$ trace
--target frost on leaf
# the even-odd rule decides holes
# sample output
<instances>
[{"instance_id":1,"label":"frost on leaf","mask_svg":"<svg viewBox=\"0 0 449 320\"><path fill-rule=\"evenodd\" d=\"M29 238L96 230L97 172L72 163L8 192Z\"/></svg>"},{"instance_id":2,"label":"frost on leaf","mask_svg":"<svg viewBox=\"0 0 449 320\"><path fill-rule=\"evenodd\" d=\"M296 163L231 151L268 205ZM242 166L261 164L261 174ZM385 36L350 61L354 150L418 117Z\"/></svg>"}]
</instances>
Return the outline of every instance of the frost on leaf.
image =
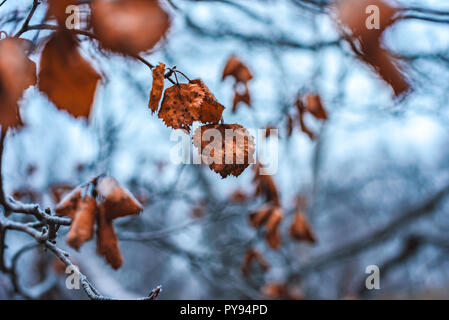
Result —
<instances>
[{"instance_id":1,"label":"frost on leaf","mask_svg":"<svg viewBox=\"0 0 449 320\"><path fill-rule=\"evenodd\" d=\"M294 214L294 220L290 226L289 231L291 237L298 241L304 241L312 243L316 243L316 239L314 234L306 219L302 213L299 212Z\"/></svg>"},{"instance_id":2,"label":"frost on leaf","mask_svg":"<svg viewBox=\"0 0 449 320\"><path fill-rule=\"evenodd\" d=\"M198 128L194 133L193 138L193 143L201 155L202 161L208 164L210 169L220 174L224 178L230 175L239 176L253 161L255 148L254 139L245 128L237 124L209 124Z\"/></svg>"},{"instance_id":3,"label":"frost on leaf","mask_svg":"<svg viewBox=\"0 0 449 320\"><path fill-rule=\"evenodd\" d=\"M98 81L101 77L82 56L78 50L78 45L75 39L67 32L56 32L47 43L42 53L38 83L39 89L46 94L51 101L60 109L65 110L75 117L81 117L88 118L90 113Z\"/></svg>"},{"instance_id":4,"label":"frost on leaf","mask_svg":"<svg viewBox=\"0 0 449 320\"><path fill-rule=\"evenodd\" d=\"M251 248L245 254L242 265L241 269L243 276L248 277L250 274L252 268L253 262L255 262L259 265L263 272L267 272L270 268L269 264L265 258L260 252L255 249Z\"/></svg>"},{"instance_id":5,"label":"frost on leaf","mask_svg":"<svg viewBox=\"0 0 449 320\"><path fill-rule=\"evenodd\" d=\"M18 127L22 125L18 102L21 98L25 90L36 83L36 64L28 58L26 51L26 43L23 39L11 38L6 38L0 41L0 124L4 133L10 127Z\"/></svg>"},{"instance_id":6,"label":"frost on leaf","mask_svg":"<svg viewBox=\"0 0 449 320\"><path fill-rule=\"evenodd\" d=\"M92 24L95 35L97 36L102 47L122 54L133 55L152 49L166 33L170 25L169 15L160 7L158 0L119 0L115 1L99 0L94 0L91 5L92 20Z\"/></svg>"},{"instance_id":7,"label":"frost on leaf","mask_svg":"<svg viewBox=\"0 0 449 320\"><path fill-rule=\"evenodd\" d=\"M152 111L152 113L157 112L162 95L164 87L165 66L166 65L162 63L158 63L160 64L154 68L152 73L153 75L153 80L152 87L150 95L149 103L149 107Z\"/></svg>"},{"instance_id":8,"label":"frost on leaf","mask_svg":"<svg viewBox=\"0 0 449 320\"><path fill-rule=\"evenodd\" d=\"M140 203L133 197L129 191L119 185L115 179L111 177L98 177L86 184L76 188L62 199L60 203L56 206L55 211L58 216L67 216L71 218L72 222L66 241L73 248L78 250L84 242L91 239L94 233L94 226L96 221L97 226L96 230L97 238L97 251L99 255L104 256L106 260L114 269L118 269L122 264L122 258L118 244L118 240L113 228L113 220L120 217L139 214L142 210Z\"/></svg>"},{"instance_id":9,"label":"frost on leaf","mask_svg":"<svg viewBox=\"0 0 449 320\"><path fill-rule=\"evenodd\" d=\"M340 32L349 42L354 53L365 63L372 67L377 74L387 83L391 86L396 97L407 93L412 89L409 82L397 59L387 50L382 47L382 36L384 31L395 22L395 17L400 10L396 7L392 6L384 0L334 0L334 18L338 25ZM366 25L369 21L366 12L367 7L371 5L378 8L379 14L379 26L369 29Z\"/></svg>"}]
</instances>

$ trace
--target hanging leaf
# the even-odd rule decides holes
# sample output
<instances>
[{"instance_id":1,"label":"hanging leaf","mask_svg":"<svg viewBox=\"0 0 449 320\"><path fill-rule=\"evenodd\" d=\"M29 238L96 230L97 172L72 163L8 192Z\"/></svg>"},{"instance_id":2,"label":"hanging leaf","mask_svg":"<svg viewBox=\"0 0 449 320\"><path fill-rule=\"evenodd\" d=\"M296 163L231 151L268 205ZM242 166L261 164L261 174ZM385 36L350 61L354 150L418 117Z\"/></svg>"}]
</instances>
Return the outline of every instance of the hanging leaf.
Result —
<instances>
[{"instance_id":1,"label":"hanging leaf","mask_svg":"<svg viewBox=\"0 0 449 320\"><path fill-rule=\"evenodd\" d=\"M75 217L78 209L78 205L81 199L83 189L79 187L77 187L72 191L62 198L61 202L56 206L55 211L56 215L61 216L66 216L72 219L72 221Z\"/></svg>"},{"instance_id":2,"label":"hanging leaf","mask_svg":"<svg viewBox=\"0 0 449 320\"><path fill-rule=\"evenodd\" d=\"M165 69L165 64L161 63L159 63L159 65L154 68L152 74L153 72L153 80L152 87L150 95L149 103L149 107L152 111L152 113L153 113L157 112L162 95L164 87Z\"/></svg>"},{"instance_id":3,"label":"hanging leaf","mask_svg":"<svg viewBox=\"0 0 449 320\"><path fill-rule=\"evenodd\" d=\"M273 207L268 205L264 205L259 209L255 212L251 213L249 216L249 221L252 227L257 228L259 228L263 226L268 220L274 208Z\"/></svg>"},{"instance_id":4,"label":"hanging leaf","mask_svg":"<svg viewBox=\"0 0 449 320\"><path fill-rule=\"evenodd\" d=\"M315 139L315 135L306 125L304 121L305 109L300 97L298 97L296 101L296 104L298 112L299 122L302 133L303 132L307 134L311 140L314 140Z\"/></svg>"},{"instance_id":5,"label":"hanging leaf","mask_svg":"<svg viewBox=\"0 0 449 320\"><path fill-rule=\"evenodd\" d=\"M113 269L117 269L121 267L123 262L123 259L119 248L118 241L112 222L112 220L108 219L106 210L104 206L100 206L98 211L97 232L97 252L100 256L104 256L106 260L111 266Z\"/></svg>"},{"instance_id":6,"label":"hanging leaf","mask_svg":"<svg viewBox=\"0 0 449 320\"><path fill-rule=\"evenodd\" d=\"M235 78L236 82L242 82L246 84L247 82L253 78L253 76L251 72L247 66L241 62L239 58L238 58L234 55L232 55L228 60L223 71L222 79L223 81L226 77L231 76Z\"/></svg>"},{"instance_id":7,"label":"hanging leaf","mask_svg":"<svg viewBox=\"0 0 449 320\"><path fill-rule=\"evenodd\" d=\"M203 99L201 103L200 119L199 120L203 123L217 123L221 120L223 111L225 110L224 106L219 103L215 97L201 79L195 79L190 81L190 83L196 84L200 86L203 91L204 95Z\"/></svg>"},{"instance_id":8,"label":"hanging leaf","mask_svg":"<svg viewBox=\"0 0 449 320\"><path fill-rule=\"evenodd\" d=\"M245 128L237 124L210 124L198 128L193 135L193 143L201 155L202 160L209 165L210 169L220 174L224 178L230 175L239 176L253 161L255 149L254 139ZM211 139L205 138L211 134ZM219 138L219 141L214 140Z\"/></svg>"},{"instance_id":9,"label":"hanging leaf","mask_svg":"<svg viewBox=\"0 0 449 320\"><path fill-rule=\"evenodd\" d=\"M323 106L320 96L316 94L308 94L306 97L306 102L307 100L306 106L306 110L312 114L315 118L323 120L327 120L327 113Z\"/></svg>"},{"instance_id":10,"label":"hanging leaf","mask_svg":"<svg viewBox=\"0 0 449 320\"><path fill-rule=\"evenodd\" d=\"M253 261L254 262L256 262L261 268L263 272L267 272L270 268L270 265L261 253L255 249L249 249L245 254L241 269L243 276L248 277L251 271Z\"/></svg>"},{"instance_id":11,"label":"hanging leaf","mask_svg":"<svg viewBox=\"0 0 449 320\"><path fill-rule=\"evenodd\" d=\"M299 212L294 215L294 220L291 225L289 229L289 230L291 237L298 241L304 241L312 243L316 243L316 239L314 234L311 228L307 222L306 219L302 213Z\"/></svg>"},{"instance_id":12,"label":"hanging leaf","mask_svg":"<svg viewBox=\"0 0 449 320\"><path fill-rule=\"evenodd\" d=\"M96 218L96 202L94 197L87 196L79 201L77 211L75 216L73 220L66 240L69 245L77 250L78 250L85 241L89 240L93 237L94 229L94 225Z\"/></svg>"},{"instance_id":13,"label":"hanging leaf","mask_svg":"<svg viewBox=\"0 0 449 320\"><path fill-rule=\"evenodd\" d=\"M39 76L39 88L60 110L65 110L75 117L81 117L88 118L90 113L98 81L101 77L80 54L76 40L67 32L60 31L53 34L51 38L47 43L42 53Z\"/></svg>"},{"instance_id":14,"label":"hanging leaf","mask_svg":"<svg viewBox=\"0 0 449 320\"><path fill-rule=\"evenodd\" d=\"M250 107L251 107L251 99L249 90L247 85L244 86L245 90L244 89L243 93L240 93L236 86L234 89L234 95L232 111L234 114L237 110L237 107L239 104L241 102L245 104Z\"/></svg>"},{"instance_id":15,"label":"hanging leaf","mask_svg":"<svg viewBox=\"0 0 449 320\"><path fill-rule=\"evenodd\" d=\"M91 16L93 29L102 47L120 53L130 55L136 55L141 52L150 50L164 37L167 32L170 25L170 20L168 15L160 6L158 0L119 0L115 1L99 0L93 0L91 6Z\"/></svg>"},{"instance_id":16,"label":"hanging leaf","mask_svg":"<svg viewBox=\"0 0 449 320\"><path fill-rule=\"evenodd\" d=\"M22 123L20 115L18 102L26 89L36 83L36 64L27 57L25 43L23 39L11 38L6 38L0 41L0 123L3 132L12 127L20 127Z\"/></svg>"},{"instance_id":17,"label":"hanging leaf","mask_svg":"<svg viewBox=\"0 0 449 320\"><path fill-rule=\"evenodd\" d=\"M176 84L165 90L164 97L158 115L168 127L172 127L174 129L185 129L189 131L192 124L200 119L201 113L201 104L205 95L201 87L197 84L188 83L190 84Z\"/></svg>"},{"instance_id":18,"label":"hanging leaf","mask_svg":"<svg viewBox=\"0 0 449 320\"><path fill-rule=\"evenodd\" d=\"M252 181L255 185L255 190L254 197L261 196L264 198L267 203L270 203L275 206L280 206L279 194L275 183L270 175L264 175L260 174L261 170L264 167L259 163L253 166L254 176Z\"/></svg>"}]
</instances>

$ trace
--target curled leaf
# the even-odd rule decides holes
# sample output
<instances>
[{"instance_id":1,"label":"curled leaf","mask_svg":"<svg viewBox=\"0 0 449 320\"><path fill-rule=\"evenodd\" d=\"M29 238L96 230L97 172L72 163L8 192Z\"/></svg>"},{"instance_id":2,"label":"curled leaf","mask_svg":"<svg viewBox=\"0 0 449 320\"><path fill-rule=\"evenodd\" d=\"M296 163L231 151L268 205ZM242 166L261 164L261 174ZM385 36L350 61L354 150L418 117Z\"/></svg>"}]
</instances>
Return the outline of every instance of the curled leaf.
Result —
<instances>
[{"instance_id":1,"label":"curled leaf","mask_svg":"<svg viewBox=\"0 0 449 320\"><path fill-rule=\"evenodd\" d=\"M152 87L150 95L149 103L149 107L152 111L152 113L157 112L164 88L165 64L161 63L159 63L159 65L154 68L152 72L153 74L153 80Z\"/></svg>"},{"instance_id":2,"label":"curled leaf","mask_svg":"<svg viewBox=\"0 0 449 320\"><path fill-rule=\"evenodd\" d=\"M234 55L232 55L228 60L224 68L222 77L223 81L226 77L230 76L234 77L237 82L241 82L246 83L253 78L253 76L251 72L247 66L241 62L241 60Z\"/></svg>"},{"instance_id":3,"label":"curled leaf","mask_svg":"<svg viewBox=\"0 0 449 320\"><path fill-rule=\"evenodd\" d=\"M307 100L306 106L306 110L312 114L315 118L323 120L327 120L327 113L323 106L320 96L316 94L310 94L306 96L306 102Z\"/></svg>"}]
</instances>

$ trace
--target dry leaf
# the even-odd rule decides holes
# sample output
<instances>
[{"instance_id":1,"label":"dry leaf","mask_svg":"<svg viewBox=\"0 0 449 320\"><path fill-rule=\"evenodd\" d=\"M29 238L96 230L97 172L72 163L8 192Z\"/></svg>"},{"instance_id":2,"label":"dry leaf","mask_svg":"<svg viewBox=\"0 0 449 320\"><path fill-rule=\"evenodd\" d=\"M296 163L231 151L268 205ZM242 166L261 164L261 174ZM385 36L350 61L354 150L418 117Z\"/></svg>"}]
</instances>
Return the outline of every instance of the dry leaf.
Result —
<instances>
[{"instance_id":1,"label":"dry leaf","mask_svg":"<svg viewBox=\"0 0 449 320\"><path fill-rule=\"evenodd\" d=\"M264 175L260 174L261 169L264 167L259 163L253 166L254 173L253 182L255 185L255 196L262 196L268 202L275 206L280 206L280 200L278 191L276 186L271 176L269 175Z\"/></svg>"},{"instance_id":2,"label":"dry leaf","mask_svg":"<svg viewBox=\"0 0 449 320\"><path fill-rule=\"evenodd\" d=\"M267 221L270 216L272 211L273 211L273 207L268 205L265 205L255 212L250 214L249 217L249 221L252 227L257 228L259 228L263 226Z\"/></svg>"},{"instance_id":3,"label":"dry leaf","mask_svg":"<svg viewBox=\"0 0 449 320\"><path fill-rule=\"evenodd\" d=\"M137 55L138 53L152 49L166 33L170 25L170 20L168 15L160 6L158 0L119 0L115 1L97 0L93 0L91 7L93 31L98 38L102 47L120 53L131 55Z\"/></svg>"},{"instance_id":4,"label":"dry leaf","mask_svg":"<svg viewBox=\"0 0 449 320\"><path fill-rule=\"evenodd\" d=\"M323 120L327 120L327 113L322 104L322 102L320 96L316 94L310 94L306 96L306 102L307 100L306 106L306 110L312 114L315 118Z\"/></svg>"},{"instance_id":5,"label":"dry leaf","mask_svg":"<svg viewBox=\"0 0 449 320\"><path fill-rule=\"evenodd\" d=\"M18 102L22 96L24 91L30 86L36 84L36 66L34 62L29 59L26 53L25 43L23 39L11 38L6 38L0 41L0 124L4 133L10 127L18 127L22 125L19 109Z\"/></svg>"},{"instance_id":6,"label":"dry leaf","mask_svg":"<svg viewBox=\"0 0 449 320\"><path fill-rule=\"evenodd\" d=\"M100 205L98 210L97 233L97 253L100 255L105 257L106 261L110 264L113 269L117 269L121 267L123 260L119 247L118 243L118 239L115 233L113 225L112 220L108 219L106 210L104 206Z\"/></svg>"},{"instance_id":7,"label":"dry leaf","mask_svg":"<svg viewBox=\"0 0 449 320\"><path fill-rule=\"evenodd\" d=\"M159 65L154 68L152 72L153 74L153 80L152 87L150 95L149 103L149 107L152 111L152 113L157 112L162 95L164 87L165 68L165 64L161 63L159 63Z\"/></svg>"},{"instance_id":8,"label":"dry leaf","mask_svg":"<svg viewBox=\"0 0 449 320\"><path fill-rule=\"evenodd\" d=\"M168 127L172 127L174 129L185 129L189 130L194 121L199 121L201 114L201 104L204 98L204 92L198 84L176 84L165 90L164 97L158 115Z\"/></svg>"},{"instance_id":9,"label":"dry leaf","mask_svg":"<svg viewBox=\"0 0 449 320\"><path fill-rule=\"evenodd\" d=\"M251 270L253 260L254 261L260 266L263 272L267 272L269 270L270 266L269 264L261 253L255 249L249 249L245 254L241 269L243 276L247 277Z\"/></svg>"},{"instance_id":10,"label":"dry leaf","mask_svg":"<svg viewBox=\"0 0 449 320\"><path fill-rule=\"evenodd\" d=\"M80 200L78 206L76 215L72 222L66 241L72 248L78 250L85 241L89 240L93 237L94 229L94 225L96 218L97 205L95 198L90 196L86 196Z\"/></svg>"},{"instance_id":11,"label":"dry leaf","mask_svg":"<svg viewBox=\"0 0 449 320\"><path fill-rule=\"evenodd\" d=\"M253 161L255 149L254 139L245 128L237 124L210 124L198 128L193 135L193 143L201 155L202 160L209 165L210 169L220 174L224 178L230 175L239 176ZM211 140L205 137L211 134ZM216 138L222 141L215 141ZM226 163L228 159L230 163Z\"/></svg>"},{"instance_id":12,"label":"dry leaf","mask_svg":"<svg viewBox=\"0 0 449 320\"><path fill-rule=\"evenodd\" d=\"M249 90L247 85L245 84L244 88L245 88L244 92L242 93L239 92L236 86L234 88L234 94L232 111L234 114L237 110L237 107L241 101L243 104L244 102L247 106L251 107L251 99Z\"/></svg>"},{"instance_id":13,"label":"dry leaf","mask_svg":"<svg viewBox=\"0 0 449 320\"><path fill-rule=\"evenodd\" d=\"M270 233L275 231L279 226L283 218L283 213L281 208L277 207L275 207L271 212L266 224L266 229L267 233Z\"/></svg>"},{"instance_id":14,"label":"dry leaf","mask_svg":"<svg viewBox=\"0 0 449 320\"><path fill-rule=\"evenodd\" d=\"M228 60L223 71L222 79L224 80L225 78L229 76L233 76L237 82L242 82L246 84L247 82L253 78L253 76L248 67L241 62L235 55L232 55Z\"/></svg>"},{"instance_id":15,"label":"dry leaf","mask_svg":"<svg viewBox=\"0 0 449 320\"><path fill-rule=\"evenodd\" d=\"M302 213L299 212L294 215L294 220L289 229L290 234L293 239L300 241L306 241L311 243L315 243L316 239L314 234L306 219Z\"/></svg>"},{"instance_id":16,"label":"dry leaf","mask_svg":"<svg viewBox=\"0 0 449 320\"><path fill-rule=\"evenodd\" d=\"M39 89L46 94L51 101L60 109L65 110L75 117L83 117L88 118L90 113L98 81L101 77L80 54L76 40L67 32L60 31L53 34L51 38L46 45L42 53L39 77Z\"/></svg>"},{"instance_id":17,"label":"dry leaf","mask_svg":"<svg viewBox=\"0 0 449 320\"><path fill-rule=\"evenodd\" d=\"M301 97L298 97L296 101L296 105L297 107L299 120L301 131L302 131L308 135L311 140L314 140L315 138L315 134L309 129L308 128L305 123L304 120L305 111L306 111L304 106L301 100Z\"/></svg>"},{"instance_id":18,"label":"dry leaf","mask_svg":"<svg viewBox=\"0 0 449 320\"><path fill-rule=\"evenodd\" d=\"M126 189L120 186L114 178L110 177L101 178L96 187L96 191L106 211L107 218L112 220L121 217L133 215L138 215L143 209L143 208L136 198Z\"/></svg>"},{"instance_id":19,"label":"dry leaf","mask_svg":"<svg viewBox=\"0 0 449 320\"><path fill-rule=\"evenodd\" d=\"M293 118L289 115L287 115L286 125L287 137L291 137L293 132Z\"/></svg>"},{"instance_id":20,"label":"dry leaf","mask_svg":"<svg viewBox=\"0 0 449 320\"><path fill-rule=\"evenodd\" d=\"M241 190L236 190L230 195L229 200L229 201L235 203L242 204L246 203L249 199L248 195L244 192Z\"/></svg>"},{"instance_id":21,"label":"dry leaf","mask_svg":"<svg viewBox=\"0 0 449 320\"><path fill-rule=\"evenodd\" d=\"M225 110L224 106L219 103L215 97L201 79L195 79L190 81L190 83L196 84L200 86L203 91L204 95L203 99L201 103L200 119L199 120L203 123L217 123L221 120L223 111Z\"/></svg>"},{"instance_id":22,"label":"dry leaf","mask_svg":"<svg viewBox=\"0 0 449 320\"><path fill-rule=\"evenodd\" d=\"M55 210L56 215L61 216L66 216L72 219L73 220L74 219L77 212L78 207L78 203L80 202L82 195L83 191L81 187L78 187L66 195L56 207Z\"/></svg>"},{"instance_id":23,"label":"dry leaf","mask_svg":"<svg viewBox=\"0 0 449 320\"><path fill-rule=\"evenodd\" d=\"M48 8L46 16L46 20L47 19L51 17L55 17L58 23L58 25L64 28L66 27L66 20L70 14L66 13L66 8L71 5L75 5L79 2L75 0L47 0L48 4Z\"/></svg>"},{"instance_id":24,"label":"dry leaf","mask_svg":"<svg viewBox=\"0 0 449 320\"><path fill-rule=\"evenodd\" d=\"M271 249L276 250L280 248L281 244L281 235L279 229L276 229L272 232L267 232L265 235L265 239L267 243Z\"/></svg>"}]
</instances>

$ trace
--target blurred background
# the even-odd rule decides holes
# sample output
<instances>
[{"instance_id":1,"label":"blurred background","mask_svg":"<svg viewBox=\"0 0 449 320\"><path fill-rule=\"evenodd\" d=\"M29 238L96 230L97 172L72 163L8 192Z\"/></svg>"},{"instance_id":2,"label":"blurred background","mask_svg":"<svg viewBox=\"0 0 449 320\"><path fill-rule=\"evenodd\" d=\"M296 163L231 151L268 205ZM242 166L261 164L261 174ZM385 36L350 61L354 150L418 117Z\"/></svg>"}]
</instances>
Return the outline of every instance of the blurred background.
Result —
<instances>
[{"instance_id":1,"label":"blurred background","mask_svg":"<svg viewBox=\"0 0 449 320\"><path fill-rule=\"evenodd\" d=\"M449 2L442 0L397 1L404 17L384 32L383 43L401 60L411 80L413 91L403 99L394 98L391 88L355 56L347 42L342 39L330 14L330 0L160 0L161 5L171 16L171 27L166 37L152 52L142 55L150 62L175 66L192 79L201 78L226 108L223 114L225 121L253 129L271 126L279 129L278 170L272 178L278 190L284 215L281 225L282 245L277 251L266 245L262 231L250 227L248 216L265 202L254 195L253 170L249 166L241 176L223 179L206 166L173 164L170 160L170 151L177 142L169 140L172 130L146 108L152 81L151 70L139 61L100 51L94 42L81 35L83 54L102 75L89 124L60 111L34 87L27 90L20 105L25 128L7 135L3 165L5 192L23 201L54 207L60 193L103 173L113 176L144 204L145 210L137 217L127 217L114 222L125 264L115 272L95 253L95 241L87 242L78 253L65 244L65 227L59 232L58 245L67 250L80 269L103 294L121 298L133 298L148 294L156 285L163 285L159 299L253 299L267 297L267 286L277 284L306 299L449 298L449 125ZM66 290L64 273L52 254L37 247L20 255L18 283L29 298L62 299L86 299L82 290ZM328 113L328 121L319 121L307 114L304 119L318 137L313 141L297 128L289 138L286 126L288 114L294 112L296 95L308 92L318 92ZM251 107L241 105L232 113L233 81L221 79L224 66L232 54L236 54L255 76L249 83ZM0 8L0 29L13 34L30 10L32 0L8 0ZM302 210L317 238L316 244L295 241L289 236L288 228L296 211L295 200L299 195L307 201ZM261 253L271 266L267 273L255 264L247 277L240 272L245 254L252 247ZM7 242L6 258L34 241L22 234L9 232ZM23 295L14 292L10 277L0 273L0 299L23 299ZM367 290L365 267L376 264L380 269L380 290ZM49 31L29 31L22 36L37 42L49 35ZM30 24L40 24L45 14L45 5L40 5ZM40 49L30 59L39 62Z\"/></svg>"}]
</instances>

